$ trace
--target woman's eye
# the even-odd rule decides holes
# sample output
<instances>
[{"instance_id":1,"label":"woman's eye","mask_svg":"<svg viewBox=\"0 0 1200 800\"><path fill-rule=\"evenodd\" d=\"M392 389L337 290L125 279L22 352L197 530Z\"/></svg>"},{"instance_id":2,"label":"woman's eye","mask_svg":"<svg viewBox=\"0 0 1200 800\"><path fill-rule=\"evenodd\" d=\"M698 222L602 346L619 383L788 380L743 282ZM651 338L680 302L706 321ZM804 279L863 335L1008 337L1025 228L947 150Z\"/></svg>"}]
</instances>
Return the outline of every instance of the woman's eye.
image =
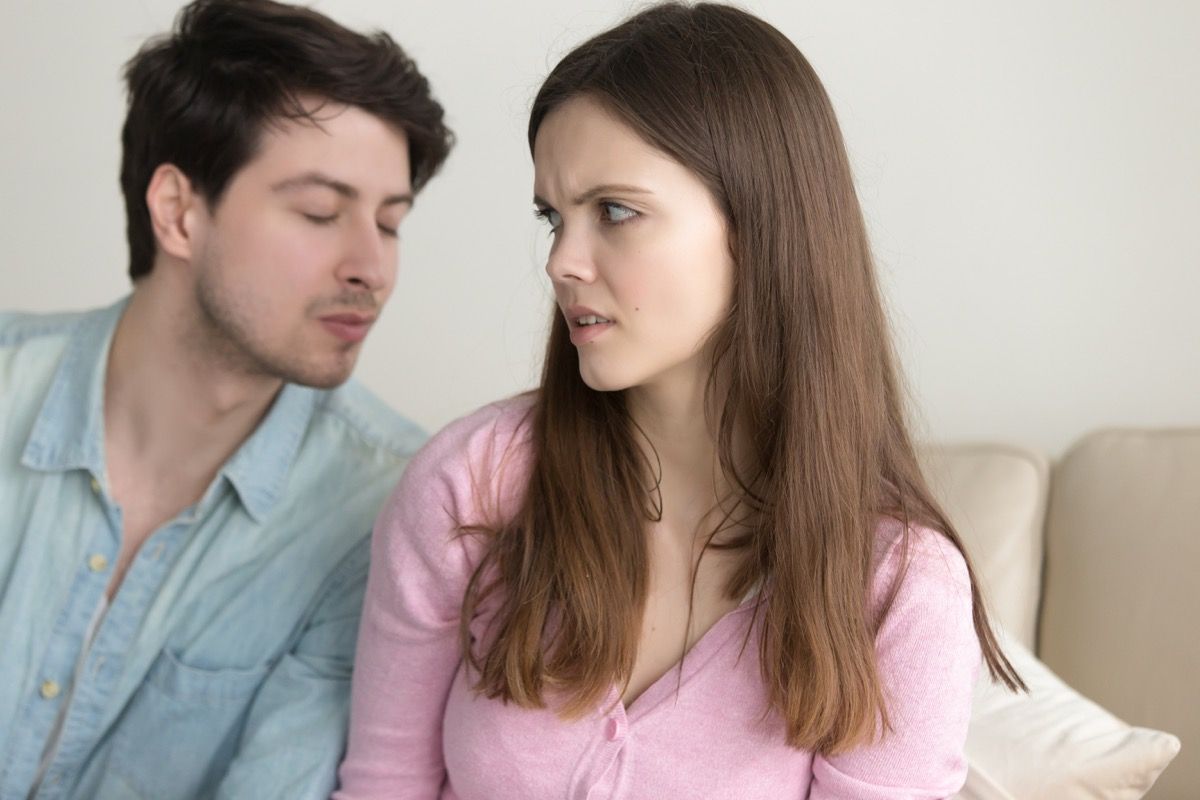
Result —
<instances>
[{"instance_id":1,"label":"woman's eye","mask_svg":"<svg viewBox=\"0 0 1200 800\"><path fill-rule=\"evenodd\" d=\"M600 203L601 215L603 221L607 223L618 224L625 222L636 217L639 214L625 206L615 202L606 201Z\"/></svg>"},{"instance_id":2,"label":"woman's eye","mask_svg":"<svg viewBox=\"0 0 1200 800\"><path fill-rule=\"evenodd\" d=\"M544 207L535 208L535 216L549 225L552 231L557 231L562 224L561 215L556 211L550 208Z\"/></svg>"}]
</instances>

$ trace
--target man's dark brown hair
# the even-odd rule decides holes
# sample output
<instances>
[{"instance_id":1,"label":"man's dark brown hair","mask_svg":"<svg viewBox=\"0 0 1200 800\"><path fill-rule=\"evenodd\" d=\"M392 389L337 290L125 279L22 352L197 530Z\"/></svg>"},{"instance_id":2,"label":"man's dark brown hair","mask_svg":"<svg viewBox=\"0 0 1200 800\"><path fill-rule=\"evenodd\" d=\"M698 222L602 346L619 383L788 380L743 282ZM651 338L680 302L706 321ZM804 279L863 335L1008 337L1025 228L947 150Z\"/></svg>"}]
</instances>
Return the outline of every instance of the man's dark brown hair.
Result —
<instances>
[{"instance_id":1,"label":"man's dark brown hair","mask_svg":"<svg viewBox=\"0 0 1200 800\"><path fill-rule=\"evenodd\" d=\"M171 33L148 41L125 67L129 106L122 134L121 186L126 206L131 278L135 280L151 271L157 247L144 195L157 166L167 162L179 168L212 208L217 205L232 176L254 156L264 128L271 120L306 118L319 125L315 111L300 104L303 96L361 108L404 132L408 141L413 191L419 190L446 160L454 138L444 123L442 106L431 96L429 84L412 60L386 33L359 34L310 9L264 0L194 0L179 13Z\"/></svg>"}]
</instances>

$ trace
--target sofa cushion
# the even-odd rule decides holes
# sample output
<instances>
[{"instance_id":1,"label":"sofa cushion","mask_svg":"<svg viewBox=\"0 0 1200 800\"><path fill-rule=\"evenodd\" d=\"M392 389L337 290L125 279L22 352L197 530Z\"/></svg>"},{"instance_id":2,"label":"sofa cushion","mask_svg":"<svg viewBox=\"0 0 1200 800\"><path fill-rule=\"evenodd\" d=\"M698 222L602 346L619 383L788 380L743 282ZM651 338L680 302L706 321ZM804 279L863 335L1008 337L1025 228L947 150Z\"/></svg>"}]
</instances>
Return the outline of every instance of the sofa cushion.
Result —
<instances>
[{"instance_id":1,"label":"sofa cushion","mask_svg":"<svg viewBox=\"0 0 1200 800\"><path fill-rule=\"evenodd\" d=\"M1179 740L1170 734L1127 725L1062 682L1028 650L1001 632L1002 647L1030 690L1029 694L1009 692L1003 685L993 683L984 671L976 688L966 749L969 767L968 780L956 800L1133 800L1141 798L1180 750Z\"/></svg>"},{"instance_id":2,"label":"sofa cushion","mask_svg":"<svg viewBox=\"0 0 1200 800\"><path fill-rule=\"evenodd\" d=\"M1018 640L1030 648L1034 646L1042 565L1043 531L1049 469L1044 456L1016 447L994 444L928 446L921 453L924 471L934 494L962 538L994 622L1007 628Z\"/></svg>"},{"instance_id":3,"label":"sofa cushion","mask_svg":"<svg viewBox=\"0 0 1200 800\"><path fill-rule=\"evenodd\" d=\"M1183 741L1183 752L1159 782L1151 796L1157 800L1194 800L1200 790L1200 563L1200 429L1165 431L1108 431L1091 435L1072 448L1056 468L1047 526L1046 577L1039 654L1067 682L1130 723L1169 730Z\"/></svg>"}]
</instances>

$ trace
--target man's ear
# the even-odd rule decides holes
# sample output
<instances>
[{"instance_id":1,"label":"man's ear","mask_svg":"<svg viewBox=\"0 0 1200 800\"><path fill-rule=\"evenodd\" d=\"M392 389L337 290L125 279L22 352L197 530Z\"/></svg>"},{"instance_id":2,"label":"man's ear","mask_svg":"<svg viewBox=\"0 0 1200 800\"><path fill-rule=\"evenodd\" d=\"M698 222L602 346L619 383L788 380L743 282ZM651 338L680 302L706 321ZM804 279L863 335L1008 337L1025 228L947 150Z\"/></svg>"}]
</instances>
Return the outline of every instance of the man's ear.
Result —
<instances>
[{"instance_id":1,"label":"man's ear","mask_svg":"<svg viewBox=\"0 0 1200 800\"><path fill-rule=\"evenodd\" d=\"M185 261L190 261L197 247L197 238L207 207L203 198L194 190L188 177L174 164L164 163L157 167L150 180L146 193L146 201L153 230L160 250L165 253Z\"/></svg>"}]
</instances>

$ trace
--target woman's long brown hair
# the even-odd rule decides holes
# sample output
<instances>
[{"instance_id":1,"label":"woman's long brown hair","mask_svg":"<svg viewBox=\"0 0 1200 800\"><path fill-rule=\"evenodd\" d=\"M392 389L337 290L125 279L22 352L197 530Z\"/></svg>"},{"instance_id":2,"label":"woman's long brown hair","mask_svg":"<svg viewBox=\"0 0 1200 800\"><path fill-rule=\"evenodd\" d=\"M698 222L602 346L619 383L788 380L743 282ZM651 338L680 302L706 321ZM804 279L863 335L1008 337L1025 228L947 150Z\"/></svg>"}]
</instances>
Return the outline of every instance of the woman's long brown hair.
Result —
<instances>
[{"instance_id":1,"label":"woman's long brown hair","mask_svg":"<svg viewBox=\"0 0 1200 800\"><path fill-rule=\"evenodd\" d=\"M743 556L724 590L736 599L760 584L761 668L771 706L783 717L790 745L833 754L873 740L888 717L874 651L874 637L905 575L901 568L876 616L869 603L878 519L885 514L904 522L900 556L907 559L910 521L933 527L962 551L962 542L925 485L906 426L902 393L862 216L841 135L830 102L812 68L789 40L765 22L732 7L704 4L654 6L574 49L553 69L534 102L528 129L531 150L544 117L567 99L584 94L601 102L651 144L691 170L712 192L728 221L735 272L732 308L710 342L714 358L708 387L721 471L749 515L748 531L732 543ZM489 529L485 556L472 578L464 603L463 640L481 693L525 706L543 706L552 691L567 717L587 712L632 674L648 585L647 525L659 508L645 476L655 474L620 392L594 392L583 383L564 319L555 312L539 390L531 412L532 470L517 514ZM989 672L1013 690L1024 685L997 645L972 571L975 628ZM497 609L482 653L471 647L467 624L488 597ZM735 431L750 452L750 467L733 463Z\"/></svg>"}]
</instances>

